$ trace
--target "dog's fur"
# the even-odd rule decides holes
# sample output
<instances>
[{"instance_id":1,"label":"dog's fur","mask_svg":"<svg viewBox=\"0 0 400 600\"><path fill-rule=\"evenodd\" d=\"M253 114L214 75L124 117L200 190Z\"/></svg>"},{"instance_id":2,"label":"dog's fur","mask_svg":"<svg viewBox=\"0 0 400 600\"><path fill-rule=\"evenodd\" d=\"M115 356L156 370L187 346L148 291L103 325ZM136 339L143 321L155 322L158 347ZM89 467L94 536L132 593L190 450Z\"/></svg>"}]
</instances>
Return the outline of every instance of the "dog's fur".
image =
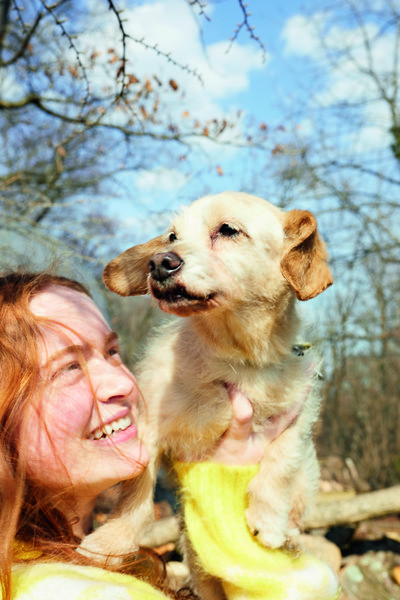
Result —
<instances>
[{"instance_id":1,"label":"dog's fur","mask_svg":"<svg viewBox=\"0 0 400 600\"><path fill-rule=\"evenodd\" d=\"M254 408L254 427L261 430L268 421L294 410L297 418L273 442L266 446L259 472L249 486L249 507L246 515L249 527L267 547L281 547L287 539L289 527L297 524L305 506L315 490L319 473L311 435L319 410L318 394L309 392L313 359L296 357L292 351L299 328L295 299L306 300L324 291L332 282L325 247L318 234L315 217L309 211L295 210L284 212L262 199L234 191L202 198L183 210L172 222L166 234L128 250L112 261L104 270L104 280L111 290L123 296L151 293L158 301L161 309L185 318L170 323L153 341L137 373L140 387L147 404L138 429L154 460L140 479L132 483L134 499L130 501L131 488L125 496L119 515L87 539L86 547L128 551L129 526L135 531L151 509L151 497L160 451L172 458L198 459L207 456L230 423L231 411L226 385L234 385L248 396ZM199 585L200 594L208 599L220 597L218 591Z\"/></svg>"}]
</instances>

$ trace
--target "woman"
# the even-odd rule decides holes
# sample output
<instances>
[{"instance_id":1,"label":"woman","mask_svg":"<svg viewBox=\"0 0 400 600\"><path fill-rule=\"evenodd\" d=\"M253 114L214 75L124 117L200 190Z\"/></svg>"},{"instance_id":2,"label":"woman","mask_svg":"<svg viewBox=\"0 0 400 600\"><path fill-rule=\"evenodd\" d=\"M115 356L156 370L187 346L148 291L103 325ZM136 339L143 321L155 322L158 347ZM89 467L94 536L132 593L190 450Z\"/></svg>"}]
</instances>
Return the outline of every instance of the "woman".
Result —
<instances>
[{"instance_id":1,"label":"woman","mask_svg":"<svg viewBox=\"0 0 400 600\"><path fill-rule=\"evenodd\" d=\"M84 287L73 281L49 274L12 273L0 279L0 422L1 428L0 483L1 503L0 508L2 600L29 598L54 599L136 598L153 600L167 597L165 593L131 575L98 567L78 552L80 540L92 529L92 512L99 494L117 482L138 476L147 467L148 452L140 441L135 423L138 400L138 388L134 377L121 361L116 334L111 330ZM192 464L180 463L176 467L183 489L184 512L190 540L206 570L224 580L224 589L228 598L330 600L337 597L336 579L329 569L311 557L293 558L282 552L263 549L249 534L244 519L247 485L255 473L265 439L251 432L252 409L245 397L232 393L233 418L231 426L216 449L212 461ZM135 573L134 561L129 570Z\"/></svg>"}]
</instances>

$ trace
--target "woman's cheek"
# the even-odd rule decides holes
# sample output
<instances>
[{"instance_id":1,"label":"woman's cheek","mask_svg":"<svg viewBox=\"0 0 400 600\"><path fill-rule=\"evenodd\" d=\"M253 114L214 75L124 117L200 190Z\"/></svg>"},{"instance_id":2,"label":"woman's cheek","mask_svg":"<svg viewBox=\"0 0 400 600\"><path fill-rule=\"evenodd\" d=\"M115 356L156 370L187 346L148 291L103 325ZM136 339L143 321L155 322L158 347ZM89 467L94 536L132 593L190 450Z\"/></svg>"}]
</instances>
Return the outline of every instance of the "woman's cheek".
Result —
<instances>
[{"instance_id":1,"label":"woman's cheek","mask_svg":"<svg viewBox=\"0 0 400 600\"><path fill-rule=\"evenodd\" d=\"M53 397L48 405L50 410L47 411L47 425L52 428L59 429L70 434L82 433L88 428L91 420L94 406L93 396L89 386L80 384L70 386L65 390L54 391Z\"/></svg>"}]
</instances>

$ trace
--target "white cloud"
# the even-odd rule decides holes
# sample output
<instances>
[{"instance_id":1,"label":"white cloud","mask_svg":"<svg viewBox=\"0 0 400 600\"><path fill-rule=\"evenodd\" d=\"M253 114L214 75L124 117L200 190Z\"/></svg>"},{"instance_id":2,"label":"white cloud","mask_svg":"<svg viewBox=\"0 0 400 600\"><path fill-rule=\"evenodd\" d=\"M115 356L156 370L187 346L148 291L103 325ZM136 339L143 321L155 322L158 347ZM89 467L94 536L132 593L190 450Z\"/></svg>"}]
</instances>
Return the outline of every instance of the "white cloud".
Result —
<instances>
[{"instance_id":1,"label":"white cloud","mask_svg":"<svg viewBox=\"0 0 400 600\"><path fill-rule=\"evenodd\" d=\"M210 58L210 64L207 64L204 59L199 63L199 68L204 74L205 87L209 94L215 98L222 98L248 89L250 82L250 74L252 70L260 69L262 66L260 56L260 52L250 45L244 46L234 44L228 53L226 41L209 45L208 54Z\"/></svg>"},{"instance_id":2,"label":"white cloud","mask_svg":"<svg viewBox=\"0 0 400 600\"><path fill-rule=\"evenodd\" d=\"M320 55L320 42L319 34L326 18L323 13L315 13L311 19L303 15L295 15L289 18L285 24L282 33L282 37L285 43L285 52L288 54L316 57Z\"/></svg>"},{"instance_id":3,"label":"white cloud","mask_svg":"<svg viewBox=\"0 0 400 600\"><path fill-rule=\"evenodd\" d=\"M325 87L318 96L319 102L323 104L328 101L365 100L377 98L378 93L374 79L370 74L371 69L378 77L384 78L393 70L393 56L395 56L395 36L392 32L384 36L379 34L378 25L371 23L365 23L359 27L340 27L331 23L332 14L328 13L316 13L311 17L306 17L302 15L295 15L286 22L282 35L285 43L285 52L291 56L307 57L325 68L327 78Z\"/></svg>"},{"instance_id":4,"label":"white cloud","mask_svg":"<svg viewBox=\"0 0 400 600\"><path fill-rule=\"evenodd\" d=\"M168 108L174 116L182 113L182 107L189 108L191 114L200 119L209 117L216 118L222 117L229 103L235 104L235 94L249 89L251 72L266 68L261 52L254 43L243 44L233 43L228 53L228 40L222 40L204 47L202 41L198 24L187 4L181 0L159 0L132 7L128 4L122 15L126 31L133 39L142 39L151 46L155 46L164 53L170 53L171 59L184 66L194 69L201 75L202 83L193 75L168 62L155 52L127 38L127 70L140 78L156 75L163 81L174 78L185 93L184 99L179 93L172 98ZM91 71L91 78L97 87L115 84L116 65L108 65L109 77L107 82L104 72L104 66L109 59L108 48L119 48L121 35L115 18L110 11L106 13L99 13L99 3L93 0L90 7L93 12L85 38L80 38L81 44L85 46L88 57L93 50L102 51L103 63L99 65L97 73Z\"/></svg>"},{"instance_id":5,"label":"white cloud","mask_svg":"<svg viewBox=\"0 0 400 600\"><path fill-rule=\"evenodd\" d=\"M366 22L361 26L338 26L331 21L334 14L318 12L311 16L295 15L286 22L282 35L285 43L285 53L292 57L306 58L322 68L324 75L320 91L310 96L308 108L310 112L321 106L327 108L342 103L346 105L360 103L359 112L364 111L364 127L354 123L355 128L349 127L348 134L349 147L354 150L365 151L373 148L389 146L390 113L388 103L383 100L376 81L379 81L387 94L391 93L393 65L393 57L397 55L395 47L396 41L394 33L389 31L384 35L380 35L376 23ZM309 126L306 133L310 133Z\"/></svg>"},{"instance_id":6,"label":"white cloud","mask_svg":"<svg viewBox=\"0 0 400 600\"><path fill-rule=\"evenodd\" d=\"M158 167L151 170L144 170L138 171L135 175L135 188L141 191L145 190L162 191L175 191L180 189L186 185L187 179L182 172L175 170L162 167Z\"/></svg>"},{"instance_id":7,"label":"white cloud","mask_svg":"<svg viewBox=\"0 0 400 600\"><path fill-rule=\"evenodd\" d=\"M22 84L18 78L18 74L16 74L14 68L3 68L0 73L0 81L1 97L3 101L15 102L24 97L26 93L26 87Z\"/></svg>"}]
</instances>

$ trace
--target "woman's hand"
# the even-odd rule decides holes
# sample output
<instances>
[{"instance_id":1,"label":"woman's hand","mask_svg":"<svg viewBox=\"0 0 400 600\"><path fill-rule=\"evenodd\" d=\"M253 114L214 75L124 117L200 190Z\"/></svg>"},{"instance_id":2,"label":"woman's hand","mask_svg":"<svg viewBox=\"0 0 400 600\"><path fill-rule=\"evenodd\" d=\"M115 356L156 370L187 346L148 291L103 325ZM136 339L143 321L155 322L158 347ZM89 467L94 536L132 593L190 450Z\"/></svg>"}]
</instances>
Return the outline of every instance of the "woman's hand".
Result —
<instances>
[{"instance_id":1,"label":"woman's hand","mask_svg":"<svg viewBox=\"0 0 400 600\"><path fill-rule=\"evenodd\" d=\"M309 390L307 390L304 400L293 405L288 411L272 417L266 423L262 432L254 432L252 427L253 409L251 402L239 389L232 385L227 387L232 407L232 418L230 426L220 439L214 451L208 459L212 461L229 465L241 465L256 464L261 460L266 445L272 442L292 424L298 417L304 401L308 394Z\"/></svg>"},{"instance_id":2,"label":"woman's hand","mask_svg":"<svg viewBox=\"0 0 400 600\"><path fill-rule=\"evenodd\" d=\"M229 386L228 391L232 407L232 418L230 426L220 439L213 453L210 457L210 461L221 463L228 465L241 465L254 464L258 463L262 456L268 437L262 433L255 433L252 428L253 408L249 399L239 390L233 386Z\"/></svg>"},{"instance_id":3,"label":"woman's hand","mask_svg":"<svg viewBox=\"0 0 400 600\"><path fill-rule=\"evenodd\" d=\"M228 428L218 441L213 451L206 455L190 456L181 455L178 459L182 462L195 462L207 460L232 466L256 464L260 461L264 453L266 445L272 442L297 420L309 391L308 389L302 401L296 403L287 411L270 417L265 423L264 428L256 432L253 428L253 407L249 399L235 385L228 385L227 388L232 407L232 419Z\"/></svg>"}]
</instances>

